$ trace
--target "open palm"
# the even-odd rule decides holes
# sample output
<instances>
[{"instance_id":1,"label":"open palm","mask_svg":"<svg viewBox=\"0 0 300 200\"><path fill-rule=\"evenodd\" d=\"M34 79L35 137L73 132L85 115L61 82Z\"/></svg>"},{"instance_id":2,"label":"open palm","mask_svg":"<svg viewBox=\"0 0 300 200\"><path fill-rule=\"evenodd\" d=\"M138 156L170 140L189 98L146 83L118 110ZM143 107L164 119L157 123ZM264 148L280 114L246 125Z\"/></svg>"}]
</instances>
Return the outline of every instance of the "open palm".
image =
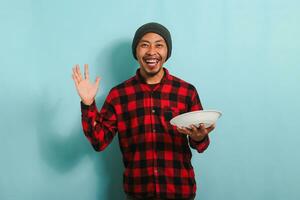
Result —
<instances>
[{"instance_id":1,"label":"open palm","mask_svg":"<svg viewBox=\"0 0 300 200\"><path fill-rule=\"evenodd\" d=\"M97 77L95 82L93 83L90 82L89 77L88 64L85 64L84 67L84 79L83 79L81 74L79 65L78 64L73 67L73 72L72 77L74 81L77 91L80 97L84 104L89 105L91 105L93 102L97 93L99 85L100 79L101 78Z\"/></svg>"}]
</instances>

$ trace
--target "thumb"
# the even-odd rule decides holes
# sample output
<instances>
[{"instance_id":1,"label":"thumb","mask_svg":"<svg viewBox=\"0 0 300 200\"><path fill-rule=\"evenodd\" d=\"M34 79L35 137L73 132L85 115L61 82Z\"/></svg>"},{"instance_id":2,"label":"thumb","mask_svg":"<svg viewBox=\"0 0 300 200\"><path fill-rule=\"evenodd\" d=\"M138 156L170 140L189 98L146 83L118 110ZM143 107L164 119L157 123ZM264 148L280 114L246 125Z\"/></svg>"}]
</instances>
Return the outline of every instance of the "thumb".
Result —
<instances>
[{"instance_id":1,"label":"thumb","mask_svg":"<svg viewBox=\"0 0 300 200\"><path fill-rule=\"evenodd\" d=\"M95 84L99 85L100 81L101 78L97 76L95 83Z\"/></svg>"},{"instance_id":2,"label":"thumb","mask_svg":"<svg viewBox=\"0 0 300 200\"><path fill-rule=\"evenodd\" d=\"M208 128L208 132L209 132L215 129L216 125L217 124L213 124L209 127Z\"/></svg>"},{"instance_id":3,"label":"thumb","mask_svg":"<svg viewBox=\"0 0 300 200\"><path fill-rule=\"evenodd\" d=\"M96 77L95 84L98 88L99 86L100 80L101 78L100 77Z\"/></svg>"}]
</instances>

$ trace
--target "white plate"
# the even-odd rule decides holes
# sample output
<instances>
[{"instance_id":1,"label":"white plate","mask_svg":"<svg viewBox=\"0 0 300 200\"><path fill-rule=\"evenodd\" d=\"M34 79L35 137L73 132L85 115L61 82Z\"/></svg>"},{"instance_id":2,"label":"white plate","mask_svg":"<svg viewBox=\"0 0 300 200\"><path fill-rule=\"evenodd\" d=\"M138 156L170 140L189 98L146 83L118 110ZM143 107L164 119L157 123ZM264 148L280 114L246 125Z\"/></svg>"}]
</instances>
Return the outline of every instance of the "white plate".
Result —
<instances>
[{"instance_id":1,"label":"white plate","mask_svg":"<svg viewBox=\"0 0 300 200\"><path fill-rule=\"evenodd\" d=\"M170 120L170 123L175 126L180 127L189 127L192 125L199 127L200 123L203 123L206 128L210 126L215 123L220 116L221 118L222 113L218 111L212 110L200 110L198 111L194 111L182 114L175 117Z\"/></svg>"}]
</instances>

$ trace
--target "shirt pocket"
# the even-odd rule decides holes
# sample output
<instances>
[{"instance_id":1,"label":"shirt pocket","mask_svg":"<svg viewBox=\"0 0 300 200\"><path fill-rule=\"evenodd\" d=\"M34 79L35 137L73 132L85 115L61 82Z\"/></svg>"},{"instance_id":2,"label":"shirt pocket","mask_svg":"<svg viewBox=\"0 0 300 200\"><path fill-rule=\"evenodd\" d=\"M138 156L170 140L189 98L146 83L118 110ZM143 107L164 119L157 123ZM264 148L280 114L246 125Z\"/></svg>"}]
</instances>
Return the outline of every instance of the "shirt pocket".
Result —
<instances>
[{"instance_id":1,"label":"shirt pocket","mask_svg":"<svg viewBox=\"0 0 300 200\"><path fill-rule=\"evenodd\" d=\"M179 109L175 107L163 107L162 110L161 118L162 122L163 125L165 130L173 134L175 133L173 132L177 132L177 130L176 126L171 125L170 120L171 122L171 119L175 117L181 113Z\"/></svg>"},{"instance_id":2,"label":"shirt pocket","mask_svg":"<svg viewBox=\"0 0 300 200\"><path fill-rule=\"evenodd\" d=\"M166 122L170 122L170 120L178 115L179 115L180 112L179 109L172 107L164 107L162 110L162 114Z\"/></svg>"}]
</instances>

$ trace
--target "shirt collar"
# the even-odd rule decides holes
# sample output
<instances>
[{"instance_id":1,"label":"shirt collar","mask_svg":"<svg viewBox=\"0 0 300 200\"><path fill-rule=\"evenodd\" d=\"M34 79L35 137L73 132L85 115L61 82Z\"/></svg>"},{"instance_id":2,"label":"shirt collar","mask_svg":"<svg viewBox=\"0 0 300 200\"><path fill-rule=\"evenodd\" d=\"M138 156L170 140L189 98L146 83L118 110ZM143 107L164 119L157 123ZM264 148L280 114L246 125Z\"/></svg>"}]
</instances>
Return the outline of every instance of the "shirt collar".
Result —
<instances>
[{"instance_id":1,"label":"shirt collar","mask_svg":"<svg viewBox=\"0 0 300 200\"><path fill-rule=\"evenodd\" d=\"M168 70L167 69L163 67L164 72L165 72L163 77L162 78L160 83L158 84L162 84L167 83L165 82L171 79L171 75L170 75ZM140 73L140 68L136 70L136 72L135 79L140 83L147 84L145 80Z\"/></svg>"}]
</instances>

